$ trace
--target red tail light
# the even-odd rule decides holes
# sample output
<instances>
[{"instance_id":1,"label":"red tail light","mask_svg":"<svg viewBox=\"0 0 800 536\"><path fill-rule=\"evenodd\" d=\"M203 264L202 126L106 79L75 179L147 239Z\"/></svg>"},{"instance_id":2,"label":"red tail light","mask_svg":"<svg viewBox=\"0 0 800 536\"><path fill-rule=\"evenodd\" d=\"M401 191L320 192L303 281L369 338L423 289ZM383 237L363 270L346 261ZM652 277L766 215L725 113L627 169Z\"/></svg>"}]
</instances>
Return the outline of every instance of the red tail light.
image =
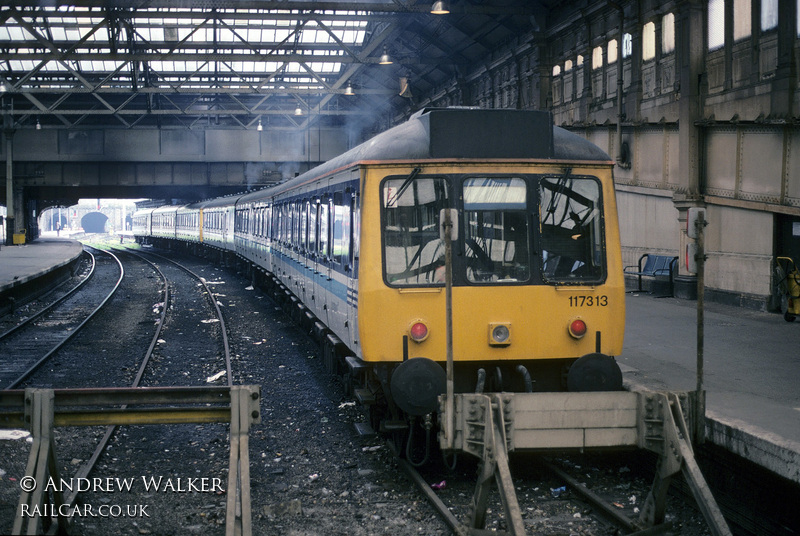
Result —
<instances>
[{"instance_id":1,"label":"red tail light","mask_svg":"<svg viewBox=\"0 0 800 536\"><path fill-rule=\"evenodd\" d=\"M427 338L428 334L428 329L426 325L422 322L416 322L409 328L409 334L412 339L416 342L422 342Z\"/></svg>"},{"instance_id":2,"label":"red tail light","mask_svg":"<svg viewBox=\"0 0 800 536\"><path fill-rule=\"evenodd\" d=\"M580 319L575 319L570 322L568 328L569 334L573 337L577 339L581 338L585 335L587 331L587 327L584 321Z\"/></svg>"}]
</instances>

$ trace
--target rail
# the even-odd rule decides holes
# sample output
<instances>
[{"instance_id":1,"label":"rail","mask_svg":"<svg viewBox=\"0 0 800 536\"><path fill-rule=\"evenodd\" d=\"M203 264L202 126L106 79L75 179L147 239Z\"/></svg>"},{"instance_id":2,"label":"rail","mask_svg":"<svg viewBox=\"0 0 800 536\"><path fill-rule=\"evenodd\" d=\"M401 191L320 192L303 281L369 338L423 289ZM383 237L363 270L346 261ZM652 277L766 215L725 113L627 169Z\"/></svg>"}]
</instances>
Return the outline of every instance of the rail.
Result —
<instances>
[{"instance_id":1,"label":"rail","mask_svg":"<svg viewBox=\"0 0 800 536\"><path fill-rule=\"evenodd\" d=\"M153 352L165 323L166 314L170 300L169 282L166 277L156 265L146 259L139 257L144 262L148 263L159 275L163 283L163 303L166 305L161 309L160 316L158 323L150 344L146 351L141 364L131 387L139 387L140 382L148 365ZM116 425L108 425L106 430L89 459L76 471L75 478L79 479L87 477L104 451L116 429ZM71 506L76 503L78 496L78 491L76 490L68 494L64 499L64 503Z\"/></svg>"},{"instance_id":2,"label":"rail","mask_svg":"<svg viewBox=\"0 0 800 536\"><path fill-rule=\"evenodd\" d=\"M42 357L32 356L36 361L9 383L1 387L5 389L13 389L19 386L83 329L95 315L99 313L117 291L125 275L124 269L118 257L108 251L98 250L110 256L119 268L120 274L113 287L106 295L100 304L95 307L75 326L68 323L60 323L54 327L55 332L60 330L64 332L63 337L59 338L57 343L53 346ZM68 295L71 295L95 274L96 262L92 254L93 271L89 276ZM18 332L18 327L3 334L3 338ZM45 313L52 313L55 307L48 307ZM64 300L58 300L53 306L62 304ZM25 326L30 327L31 322L25 322ZM41 315L34 317L39 319Z\"/></svg>"},{"instance_id":3,"label":"rail","mask_svg":"<svg viewBox=\"0 0 800 536\"><path fill-rule=\"evenodd\" d=\"M36 313L26 318L18 324L12 327L6 331L0 334L0 340L10 336L43 316L74 294L88 282L94 276L96 265L96 261L94 256L91 252L84 250L83 255L89 256L90 266L88 274L76 285L61 297L52 302Z\"/></svg>"},{"instance_id":4,"label":"rail","mask_svg":"<svg viewBox=\"0 0 800 536\"><path fill-rule=\"evenodd\" d=\"M230 423L230 451L226 511L226 536L252 535L249 477L249 426L260 423L260 386L212 387L178 387L75 389L33 389L0 391L0 428L27 428L31 433L33 441L26 469L26 479L35 478L34 482L47 482L48 477L59 479L53 427L71 426L206 423ZM63 495L56 489L47 490L47 486L37 486L31 491L22 490L13 527L13 534L37 534L41 522L50 520L39 516L28 517L20 515L24 506L29 511L46 502L54 504L59 530L66 534L68 519L61 514L60 506L65 504ZM45 501L49 492L53 493L52 500Z\"/></svg>"},{"instance_id":5,"label":"rail","mask_svg":"<svg viewBox=\"0 0 800 536\"><path fill-rule=\"evenodd\" d=\"M218 302L214 294L208 285L205 279L180 263L151 251L147 251L146 254L153 256L170 263L187 273L192 277L198 280L205 291L207 297L219 321L223 346L223 352L226 365L227 384L231 386L233 382L230 353L230 347L227 334L227 328L223 314ZM142 255L134 251L130 248L124 247L123 250L144 259Z\"/></svg>"}]
</instances>

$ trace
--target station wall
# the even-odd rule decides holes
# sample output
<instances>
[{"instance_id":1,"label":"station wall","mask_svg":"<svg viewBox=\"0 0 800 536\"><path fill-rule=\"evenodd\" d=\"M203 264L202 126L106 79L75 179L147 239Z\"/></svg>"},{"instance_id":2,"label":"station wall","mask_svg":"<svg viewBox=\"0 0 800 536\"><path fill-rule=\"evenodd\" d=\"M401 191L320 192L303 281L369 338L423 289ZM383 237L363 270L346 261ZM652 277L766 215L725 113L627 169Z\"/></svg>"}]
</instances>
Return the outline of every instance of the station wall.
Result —
<instances>
[{"instance_id":1,"label":"station wall","mask_svg":"<svg viewBox=\"0 0 800 536\"><path fill-rule=\"evenodd\" d=\"M614 10L593 2L579 14L565 9L557 20L551 20L547 43L538 50L537 57L551 60L540 69L540 102L548 103L556 123L586 136L616 160L615 175L620 213L624 265L634 265L642 253L679 255L679 278L692 279L685 265L688 239L685 227L688 207L707 206L705 289L716 300L759 308L774 306L774 258L796 250L789 228L800 228L800 125L796 111L800 100L800 28L796 17L798 1L781 2L781 21L760 11L771 9L766 2L743 0L734 11L727 2L722 26L736 31L714 35L707 13L709 2L620 2Z\"/></svg>"}]
</instances>

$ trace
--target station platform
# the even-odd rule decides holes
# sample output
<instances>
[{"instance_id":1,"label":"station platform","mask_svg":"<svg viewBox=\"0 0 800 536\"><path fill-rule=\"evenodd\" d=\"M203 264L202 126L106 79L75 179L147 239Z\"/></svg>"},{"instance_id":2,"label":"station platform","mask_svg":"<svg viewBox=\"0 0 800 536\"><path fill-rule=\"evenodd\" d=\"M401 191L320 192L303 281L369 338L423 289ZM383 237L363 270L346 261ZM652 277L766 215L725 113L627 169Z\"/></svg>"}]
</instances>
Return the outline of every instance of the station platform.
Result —
<instances>
[{"instance_id":1,"label":"station platform","mask_svg":"<svg viewBox=\"0 0 800 536\"><path fill-rule=\"evenodd\" d=\"M795 483L800 483L800 354L800 322L787 323L781 315L706 302L704 313L704 388L706 392L706 439ZM697 325L696 302L673 298L659 298L642 293L626 295L626 333L622 355L617 357L627 388L642 387L653 390L695 391L697 381Z\"/></svg>"},{"instance_id":2,"label":"station platform","mask_svg":"<svg viewBox=\"0 0 800 536\"><path fill-rule=\"evenodd\" d=\"M39 238L34 241L22 245L6 246L0 246L0 295L7 294L22 286L49 276L55 272L66 267L80 256L83 251L82 245L77 241L65 238Z\"/></svg>"}]
</instances>

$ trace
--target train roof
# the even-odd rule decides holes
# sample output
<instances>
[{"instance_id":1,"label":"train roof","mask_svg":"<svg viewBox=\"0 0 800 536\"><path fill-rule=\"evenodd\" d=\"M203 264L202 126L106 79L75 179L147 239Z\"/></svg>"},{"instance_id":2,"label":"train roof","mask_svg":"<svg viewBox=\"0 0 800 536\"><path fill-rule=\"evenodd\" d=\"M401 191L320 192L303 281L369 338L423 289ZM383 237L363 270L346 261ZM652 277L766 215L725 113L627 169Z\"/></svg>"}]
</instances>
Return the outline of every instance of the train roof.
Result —
<instances>
[{"instance_id":1,"label":"train roof","mask_svg":"<svg viewBox=\"0 0 800 536\"><path fill-rule=\"evenodd\" d=\"M152 209L153 214L154 213L163 213L176 212L178 208L179 208L183 205L165 205Z\"/></svg>"},{"instance_id":2,"label":"train roof","mask_svg":"<svg viewBox=\"0 0 800 536\"><path fill-rule=\"evenodd\" d=\"M545 159L613 163L608 154L588 140L553 124L551 112L497 109L453 108L432 108L419 111L407 121L386 131L326 162L282 184L269 189L276 193L302 184L311 179L322 177L334 171L367 161L427 160L446 159ZM265 192L247 194L241 201L262 197Z\"/></svg>"},{"instance_id":3,"label":"train roof","mask_svg":"<svg viewBox=\"0 0 800 536\"><path fill-rule=\"evenodd\" d=\"M244 194L238 193L240 194L234 194L202 201L195 202L185 206L190 209L210 208L234 206L237 202Z\"/></svg>"}]
</instances>

